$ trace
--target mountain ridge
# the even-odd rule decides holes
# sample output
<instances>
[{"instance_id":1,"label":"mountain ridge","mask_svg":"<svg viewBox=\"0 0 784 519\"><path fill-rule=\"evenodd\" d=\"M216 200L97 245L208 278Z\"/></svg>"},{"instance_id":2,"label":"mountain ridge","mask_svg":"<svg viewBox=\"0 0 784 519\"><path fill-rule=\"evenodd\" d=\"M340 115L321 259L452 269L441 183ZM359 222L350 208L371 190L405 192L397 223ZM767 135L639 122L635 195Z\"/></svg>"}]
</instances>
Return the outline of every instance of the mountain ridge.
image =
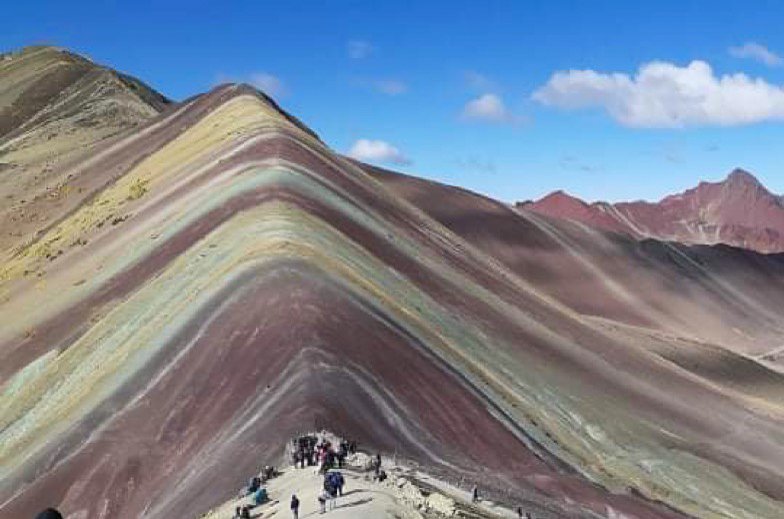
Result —
<instances>
[{"instance_id":1,"label":"mountain ridge","mask_svg":"<svg viewBox=\"0 0 784 519\"><path fill-rule=\"evenodd\" d=\"M122 134L130 132L167 110L172 104L168 99L132 76L118 72L63 49L47 46L36 46L5 54L0 59L0 163L4 174L0 178L0 197L5 203L0 206L0 254L19 246L28 238L33 229L39 228L58 205L64 210L97 187L91 179L80 179L78 164Z\"/></svg>"},{"instance_id":2,"label":"mountain ridge","mask_svg":"<svg viewBox=\"0 0 784 519\"><path fill-rule=\"evenodd\" d=\"M536 201L517 203L518 208L557 218L572 219L601 229L628 234L638 239L647 238L691 244L725 244L767 253L784 252L784 205L781 197L769 192L757 178L746 170L735 168L724 180L716 182L701 182L696 186L679 193L666 196L657 202L636 201L611 203L602 201L587 203L562 191L553 192Z\"/></svg>"}]
</instances>

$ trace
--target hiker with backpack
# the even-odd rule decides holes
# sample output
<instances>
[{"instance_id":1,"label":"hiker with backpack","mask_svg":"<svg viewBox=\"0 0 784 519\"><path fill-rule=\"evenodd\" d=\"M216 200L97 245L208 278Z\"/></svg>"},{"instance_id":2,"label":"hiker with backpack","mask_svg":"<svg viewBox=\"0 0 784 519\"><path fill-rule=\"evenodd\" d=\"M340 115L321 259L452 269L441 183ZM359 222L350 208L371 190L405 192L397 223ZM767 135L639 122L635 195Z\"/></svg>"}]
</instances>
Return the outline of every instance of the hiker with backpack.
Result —
<instances>
[{"instance_id":1,"label":"hiker with backpack","mask_svg":"<svg viewBox=\"0 0 784 519\"><path fill-rule=\"evenodd\" d=\"M326 495L327 502L329 511L330 510L334 509L335 504L335 500L337 493L337 489L334 482L334 473L325 473L323 488Z\"/></svg>"}]
</instances>

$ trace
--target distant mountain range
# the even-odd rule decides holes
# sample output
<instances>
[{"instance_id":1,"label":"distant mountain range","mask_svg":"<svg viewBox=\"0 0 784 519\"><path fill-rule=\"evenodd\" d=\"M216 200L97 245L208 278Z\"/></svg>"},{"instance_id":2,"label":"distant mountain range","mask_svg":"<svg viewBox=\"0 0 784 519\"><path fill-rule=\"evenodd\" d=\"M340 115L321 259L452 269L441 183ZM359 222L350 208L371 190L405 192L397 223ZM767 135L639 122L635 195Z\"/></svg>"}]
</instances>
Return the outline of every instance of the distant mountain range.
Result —
<instances>
[{"instance_id":1,"label":"distant mountain range","mask_svg":"<svg viewBox=\"0 0 784 519\"><path fill-rule=\"evenodd\" d=\"M721 182L702 182L697 186L682 193L669 196L655 203L641 201L616 203L599 202L587 203L562 191L556 191L536 201L517 203L517 207L552 217L571 219L600 229L627 234L636 238L651 238L688 244L725 244L765 253L784 252L784 199L770 192L750 173L741 169L735 169Z\"/></svg>"}]
</instances>

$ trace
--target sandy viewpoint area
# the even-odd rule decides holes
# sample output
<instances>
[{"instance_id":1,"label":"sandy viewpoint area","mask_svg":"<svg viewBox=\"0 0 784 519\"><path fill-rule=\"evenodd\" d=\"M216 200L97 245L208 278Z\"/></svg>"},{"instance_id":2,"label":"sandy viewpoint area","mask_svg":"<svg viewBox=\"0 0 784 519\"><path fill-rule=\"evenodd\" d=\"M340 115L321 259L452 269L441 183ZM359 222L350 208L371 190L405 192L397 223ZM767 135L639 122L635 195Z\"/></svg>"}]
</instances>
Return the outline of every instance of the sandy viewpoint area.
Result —
<instances>
[{"instance_id":1,"label":"sandy viewpoint area","mask_svg":"<svg viewBox=\"0 0 784 519\"><path fill-rule=\"evenodd\" d=\"M470 502L470 493L440 482L438 492L421 489L419 482L424 476L431 485L432 479L401 465L389 466L385 469L389 477L383 482L373 481L373 472L366 469L369 459L366 455L360 453L350 457L347 468L341 469L346 481L343 496L336 499L333 507L322 516L337 519L387 518L408 519L424 519L445 517L504 518L518 517L515 513L486 500L475 504ZM271 500L251 510L251 517L262 519L274 518L279 519L293 517L290 507L291 496L296 495L300 501L299 518L322 517L317 497L322 488L323 478L316 467L296 468L286 467L280 475L268 481L266 487ZM251 504L250 496L237 499L233 499L204 515L202 519L229 519L234 517L236 507Z\"/></svg>"}]
</instances>

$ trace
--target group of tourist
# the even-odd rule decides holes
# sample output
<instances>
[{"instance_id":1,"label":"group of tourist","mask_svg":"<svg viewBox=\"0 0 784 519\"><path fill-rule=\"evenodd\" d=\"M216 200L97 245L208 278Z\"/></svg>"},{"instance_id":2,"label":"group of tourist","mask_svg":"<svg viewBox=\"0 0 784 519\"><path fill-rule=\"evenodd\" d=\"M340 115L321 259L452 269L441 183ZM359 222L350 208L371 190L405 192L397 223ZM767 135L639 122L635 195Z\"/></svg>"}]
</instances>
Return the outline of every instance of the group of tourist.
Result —
<instances>
[{"instance_id":1,"label":"group of tourist","mask_svg":"<svg viewBox=\"0 0 784 519\"><path fill-rule=\"evenodd\" d=\"M314 435L301 436L293 440L291 453L292 463L294 467L305 468L305 466L319 466L321 471L324 472L336 466L342 468L348 455L356 452L357 445L355 441L340 440L337 450L327 438L320 439Z\"/></svg>"},{"instance_id":2,"label":"group of tourist","mask_svg":"<svg viewBox=\"0 0 784 519\"><path fill-rule=\"evenodd\" d=\"M269 465L264 467L260 475L252 477L249 481L248 485L240 491L240 497L252 496L252 505L236 506L234 519L251 519L250 510L255 507L267 502L269 498L266 487L263 485L269 480L280 474L274 467Z\"/></svg>"},{"instance_id":3,"label":"group of tourist","mask_svg":"<svg viewBox=\"0 0 784 519\"><path fill-rule=\"evenodd\" d=\"M319 473L324 474L323 486L317 495L320 513L323 514L335 508L337 498L342 497L346 479L338 469L343 469L347 455L357 453L357 445L355 441L340 440L336 448L329 439L310 435L298 437L292 441L291 457L295 468L305 468L305 466L319 466ZM270 500L264 483L280 474L273 466L265 466L260 474L251 478L246 486L240 492L240 497L252 496L250 504L236 507L234 519L251 519L250 510ZM370 461L370 470L374 471L374 481L381 482L387 480L387 474L382 468L382 459L379 452ZM291 495L290 508L294 519L299 519L300 500L296 495ZM63 519L56 510L50 508L38 515L35 519ZM533 519L531 513L523 511L522 507L517 507L516 511L519 519ZM471 500L474 504L480 501L479 490L476 485L471 490Z\"/></svg>"},{"instance_id":4,"label":"group of tourist","mask_svg":"<svg viewBox=\"0 0 784 519\"><path fill-rule=\"evenodd\" d=\"M345 483L345 479L341 472L336 470L325 472L322 491L318 495L317 499L319 503L320 513L324 513L335 508L336 500L339 496L343 497L343 490Z\"/></svg>"},{"instance_id":5,"label":"group of tourist","mask_svg":"<svg viewBox=\"0 0 784 519\"><path fill-rule=\"evenodd\" d=\"M345 479L342 473L338 469L344 468L346 457L357 452L357 445L355 441L341 440L336 447L328 438L319 438L313 434L295 438L292 442L291 456L294 467L303 469L307 466L319 466L319 473L324 474L323 487L317 495L320 513L324 513L335 508L336 499L343 494ZM297 496L293 495L291 501L291 509L294 519L298 518L300 502Z\"/></svg>"}]
</instances>

